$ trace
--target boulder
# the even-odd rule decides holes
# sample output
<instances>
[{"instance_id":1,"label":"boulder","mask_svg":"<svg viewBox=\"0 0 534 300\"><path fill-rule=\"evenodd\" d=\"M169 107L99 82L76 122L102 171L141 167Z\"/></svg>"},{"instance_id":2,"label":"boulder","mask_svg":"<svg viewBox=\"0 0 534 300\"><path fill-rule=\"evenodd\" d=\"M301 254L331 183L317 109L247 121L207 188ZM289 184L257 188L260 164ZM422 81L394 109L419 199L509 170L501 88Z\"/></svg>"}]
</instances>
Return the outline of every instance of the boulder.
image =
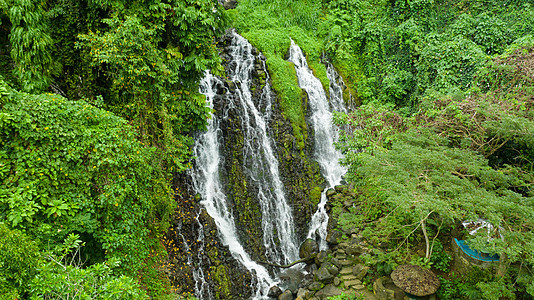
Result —
<instances>
[{"instance_id":1,"label":"boulder","mask_svg":"<svg viewBox=\"0 0 534 300\"><path fill-rule=\"evenodd\" d=\"M312 291L316 291L320 290L323 286L323 284L321 282L316 281L312 282L310 285L309 284L307 288Z\"/></svg>"},{"instance_id":2,"label":"boulder","mask_svg":"<svg viewBox=\"0 0 534 300\"><path fill-rule=\"evenodd\" d=\"M315 278L318 282L319 281L327 283L330 283L334 277L328 270L326 267L320 267L315 274Z\"/></svg>"},{"instance_id":3,"label":"boulder","mask_svg":"<svg viewBox=\"0 0 534 300\"><path fill-rule=\"evenodd\" d=\"M395 285L406 293L419 297L422 297L434 294L440 286L440 282L437 276L431 271L416 265L406 264L397 267L392 273L391 277Z\"/></svg>"},{"instance_id":4,"label":"boulder","mask_svg":"<svg viewBox=\"0 0 534 300\"><path fill-rule=\"evenodd\" d=\"M278 300L292 300L294 299L293 296L292 292L289 290L287 290L282 293L282 294L278 296Z\"/></svg>"},{"instance_id":5,"label":"boulder","mask_svg":"<svg viewBox=\"0 0 534 300\"><path fill-rule=\"evenodd\" d=\"M280 274L279 277L281 281L281 286L284 287L294 293L296 293L298 289L301 285L303 278L304 280L304 275L302 271L297 269L287 269Z\"/></svg>"},{"instance_id":6,"label":"boulder","mask_svg":"<svg viewBox=\"0 0 534 300\"><path fill-rule=\"evenodd\" d=\"M336 287L332 284L328 284L322 289L317 292L316 292L315 296L321 299L327 299L330 297L332 297L337 296L342 294L342 290Z\"/></svg>"},{"instance_id":7,"label":"boulder","mask_svg":"<svg viewBox=\"0 0 534 300\"><path fill-rule=\"evenodd\" d=\"M342 233L336 230L330 230L327 235L326 237L326 241L330 244L334 245L338 244L338 240L342 237Z\"/></svg>"},{"instance_id":8,"label":"boulder","mask_svg":"<svg viewBox=\"0 0 534 300\"><path fill-rule=\"evenodd\" d=\"M333 284L336 286L340 286L338 285L342 282L341 281L338 277L334 277L333 282Z\"/></svg>"},{"instance_id":9,"label":"boulder","mask_svg":"<svg viewBox=\"0 0 534 300\"><path fill-rule=\"evenodd\" d=\"M319 247L316 241L312 239L306 239L301 245L299 249L299 257L302 259L306 258L309 259L307 262L312 263L314 259L319 252Z\"/></svg>"},{"instance_id":10,"label":"boulder","mask_svg":"<svg viewBox=\"0 0 534 300\"><path fill-rule=\"evenodd\" d=\"M329 272L331 274L334 276L337 276L335 275L339 274L339 268L335 265L334 264L329 262L324 262L323 265Z\"/></svg>"},{"instance_id":11,"label":"boulder","mask_svg":"<svg viewBox=\"0 0 534 300\"><path fill-rule=\"evenodd\" d=\"M327 254L326 251L322 250L316 255L315 260L315 264L320 265L325 262L327 258Z\"/></svg>"},{"instance_id":12,"label":"boulder","mask_svg":"<svg viewBox=\"0 0 534 300\"><path fill-rule=\"evenodd\" d=\"M272 286L269 290L267 296L271 298L276 298L282 294L282 290L278 287L280 286Z\"/></svg>"}]
</instances>

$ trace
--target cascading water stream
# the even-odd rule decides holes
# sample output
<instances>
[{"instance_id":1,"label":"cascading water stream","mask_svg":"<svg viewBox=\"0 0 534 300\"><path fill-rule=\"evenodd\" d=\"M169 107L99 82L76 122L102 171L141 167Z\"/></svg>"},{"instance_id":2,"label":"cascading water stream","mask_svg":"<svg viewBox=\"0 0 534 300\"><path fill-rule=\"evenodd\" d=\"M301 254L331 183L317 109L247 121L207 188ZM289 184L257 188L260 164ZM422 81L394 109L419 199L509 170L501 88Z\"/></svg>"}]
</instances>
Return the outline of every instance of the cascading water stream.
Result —
<instances>
[{"instance_id":1,"label":"cascading water stream","mask_svg":"<svg viewBox=\"0 0 534 300\"><path fill-rule=\"evenodd\" d=\"M343 95L343 89L346 88L344 81L341 77L336 71L331 63L326 63L327 75L328 80L329 78L330 84L330 90L329 94L330 104L331 110L334 111L346 113L348 112L344 102ZM352 100L349 98L349 102ZM336 137L337 140L337 134Z\"/></svg>"},{"instance_id":2,"label":"cascading water stream","mask_svg":"<svg viewBox=\"0 0 534 300\"><path fill-rule=\"evenodd\" d=\"M197 224L199 228L198 231L198 235L197 239L200 245L197 251L197 260L196 264L198 267L193 270L193 277L195 281L195 295L200 299L214 299L213 295L205 276L203 268L204 261L203 257L205 246L204 239L205 241L204 228L199 220L202 209L200 210L195 218ZM184 245L188 245L187 244L184 237L183 239ZM188 257L188 263L190 266L189 260L193 258Z\"/></svg>"},{"instance_id":3,"label":"cascading water stream","mask_svg":"<svg viewBox=\"0 0 534 300\"><path fill-rule=\"evenodd\" d=\"M250 185L254 186L255 196L259 203L261 210L263 241L268 262L276 264L285 264L298 260L298 247L294 230L293 214L284 193L283 185L279 174L277 158L274 149L274 141L270 138L267 125L272 113L271 107L273 99L264 59L260 59L261 55L255 55L253 48L244 38L233 32L231 36L231 44L227 47L229 56L227 76L235 84L235 91L227 89L224 97L227 107L235 108L239 113L243 138L243 169L250 181ZM228 246L232 256L249 270L256 279L255 299L264 299L270 287L276 283L265 268L252 260L239 240L234 218L219 178L222 165L219 141L221 137L220 122L226 119L227 114L223 112L223 119L219 120L214 114L208 122L208 130L198 138L194 148L194 153L197 158L192 174L194 190L202 196L202 204L210 216L214 219L224 244ZM224 82L207 72L200 84L200 92L206 95L207 101L211 109L218 89L224 88ZM252 97L251 88L254 68L263 68L262 72L267 76L259 97Z\"/></svg>"},{"instance_id":4,"label":"cascading water stream","mask_svg":"<svg viewBox=\"0 0 534 300\"><path fill-rule=\"evenodd\" d=\"M260 299L265 296L269 288L274 282L265 268L252 260L247 253L239 241L233 216L228 206L227 199L219 179L219 170L221 166L221 155L219 151L220 145L219 146L218 135L220 130L218 125L219 121L213 113L208 122L208 130L197 139L194 148L194 153L197 158L196 164L192 173L192 177L194 189L203 196L201 203L209 214L214 220L220 234L223 244L228 246L232 256L250 271L256 278L257 283L255 298ZM200 91L206 96L209 107L213 109L213 101L216 94L217 87L223 84L219 79L206 72L206 76L202 80L200 84Z\"/></svg>"},{"instance_id":5,"label":"cascading water stream","mask_svg":"<svg viewBox=\"0 0 534 300\"><path fill-rule=\"evenodd\" d=\"M229 46L232 66L229 77L237 86L236 92L239 103L233 104L242 108L242 129L244 137L243 153L244 159L244 166L258 190L257 196L262 210L262 219L263 241L266 251L266 256L271 263L285 264L298 259L298 248L294 231L292 211L285 197L283 185L279 174L277 158L274 153L273 146L274 142L269 138L267 130L267 122L270 115L272 99L268 79L257 105L254 103L251 91L252 75L252 70L257 59L252 50L252 45L242 37L233 32L231 45ZM266 113L262 114L259 108L261 103L265 109ZM268 73L263 62L263 72Z\"/></svg>"},{"instance_id":6,"label":"cascading water stream","mask_svg":"<svg viewBox=\"0 0 534 300\"><path fill-rule=\"evenodd\" d=\"M298 80L299 86L307 92L309 104L311 111L311 122L315 132L315 158L321 167L322 172L328 183L328 187L322 192L321 199L316 212L313 216L310 225L308 237L314 239L319 237L319 246L322 251L327 248L325 239L327 231L328 217L325 207L327 201L326 192L328 189L340 184L343 176L347 170L339 164L342 154L334 148L334 143L337 137L337 133L332 121L332 113L330 109L328 100L321 83L313 74L309 68L305 57L301 49L291 40L290 54L289 61L294 62ZM342 99L339 103L343 103Z\"/></svg>"}]
</instances>

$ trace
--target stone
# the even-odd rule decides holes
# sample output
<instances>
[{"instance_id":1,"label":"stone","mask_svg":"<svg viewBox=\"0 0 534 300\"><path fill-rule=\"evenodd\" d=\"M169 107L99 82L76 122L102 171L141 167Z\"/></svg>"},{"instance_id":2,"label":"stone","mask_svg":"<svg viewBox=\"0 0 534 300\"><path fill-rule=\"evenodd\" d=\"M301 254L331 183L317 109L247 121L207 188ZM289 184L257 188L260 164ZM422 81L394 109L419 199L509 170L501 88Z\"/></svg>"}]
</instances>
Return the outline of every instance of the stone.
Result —
<instances>
[{"instance_id":1,"label":"stone","mask_svg":"<svg viewBox=\"0 0 534 300\"><path fill-rule=\"evenodd\" d=\"M373 284L373 290L378 299L395 300L405 300L405 294L400 288L395 285L390 277L385 276L377 279Z\"/></svg>"},{"instance_id":2,"label":"stone","mask_svg":"<svg viewBox=\"0 0 534 300\"><path fill-rule=\"evenodd\" d=\"M366 276L369 269L370 268L361 264L357 264L353 266L352 272L354 276L356 276L357 279L362 280Z\"/></svg>"},{"instance_id":3,"label":"stone","mask_svg":"<svg viewBox=\"0 0 534 300\"><path fill-rule=\"evenodd\" d=\"M343 267L342 266L340 259L336 258L333 258L332 257L331 262L339 268Z\"/></svg>"},{"instance_id":4,"label":"stone","mask_svg":"<svg viewBox=\"0 0 534 300\"><path fill-rule=\"evenodd\" d=\"M280 300L292 300L294 299L293 296L292 292L289 290L284 291L281 295L279 295L277 299Z\"/></svg>"},{"instance_id":5,"label":"stone","mask_svg":"<svg viewBox=\"0 0 534 300\"><path fill-rule=\"evenodd\" d=\"M330 230L327 235L326 238L326 242L330 244L334 245L338 244L338 240L341 239L342 235L342 233L336 230Z\"/></svg>"},{"instance_id":6,"label":"stone","mask_svg":"<svg viewBox=\"0 0 534 300\"><path fill-rule=\"evenodd\" d=\"M336 191L335 190L331 188L332 189L328 189L326 193L327 198L331 199L330 198L335 194L336 194Z\"/></svg>"},{"instance_id":7,"label":"stone","mask_svg":"<svg viewBox=\"0 0 534 300\"><path fill-rule=\"evenodd\" d=\"M346 254L344 250L340 248L338 250L337 248L335 255L337 256L335 257L339 257L342 256Z\"/></svg>"},{"instance_id":8,"label":"stone","mask_svg":"<svg viewBox=\"0 0 534 300\"><path fill-rule=\"evenodd\" d=\"M236 88L235 83L231 81L227 81L226 84L227 82L227 88L228 88L230 92L235 92Z\"/></svg>"},{"instance_id":9,"label":"stone","mask_svg":"<svg viewBox=\"0 0 534 300\"><path fill-rule=\"evenodd\" d=\"M395 285L397 286L405 292L415 296L422 297L434 294L440 286L440 282L437 276L431 271L416 265L406 264L397 267L392 273L391 277Z\"/></svg>"},{"instance_id":10,"label":"stone","mask_svg":"<svg viewBox=\"0 0 534 300\"><path fill-rule=\"evenodd\" d=\"M316 281L312 282L310 285L309 284L307 288L312 291L316 291L320 290L323 286L323 284L321 282Z\"/></svg>"},{"instance_id":11,"label":"stone","mask_svg":"<svg viewBox=\"0 0 534 300\"><path fill-rule=\"evenodd\" d=\"M280 273L279 277L281 281L281 285L285 287L294 293L296 293L298 289L301 285L303 278L304 280L304 275L302 271L297 269L287 269Z\"/></svg>"},{"instance_id":12,"label":"stone","mask_svg":"<svg viewBox=\"0 0 534 300\"><path fill-rule=\"evenodd\" d=\"M322 289L317 292L316 292L315 296L321 299L328 299L326 298L337 296L342 294L342 290L336 287L332 284L328 284Z\"/></svg>"},{"instance_id":13,"label":"stone","mask_svg":"<svg viewBox=\"0 0 534 300\"><path fill-rule=\"evenodd\" d=\"M362 283L361 281L357 279L353 279L353 280L344 281L345 288L346 287L352 287L356 285L361 285Z\"/></svg>"},{"instance_id":14,"label":"stone","mask_svg":"<svg viewBox=\"0 0 534 300\"><path fill-rule=\"evenodd\" d=\"M331 262L328 262L328 261L321 264L320 268L324 268L324 269L328 270L328 272L334 276L338 274L339 272L339 268Z\"/></svg>"},{"instance_id":15,"label":"stone","mask_svg":"<svg viewBox=\"0 0 534 300\"><path fill-rule=\"evenodd\" d=\"M320 265L324 262L326 261L327 255L326 251L322 250L316 255L315 260L315 264Z\"/></svg>"},{"instance_id":16,"label":"stone","mask_svg":"<svg viewBox=\"0 0 534 300\"><path fill-rule=\"evenodd\" d=\"M377 298L381 300L395 300L395 294L393 290L387 289L384 285L384 281L387 279L383 277L379 277L373 284L373 290Z\"/></svg>"},{"instance_id":17,"label":"stone","mask_svg":"<svg viewBox=\"0 0 534 300\"><path fill-rule=\"evenodd\" d=\"M297 293L297 299L301 298L302 299L308 299L310 296L310 291L304 288L300 288Z\"/></svg>"},{"instance_id":18,"label":"stone","mask_svg":"<svg viewBox=\"0 0 534 300\"><path fill-rule=\"evenodd\" d=\"M347 255L354 256L358 256L362 253L363 253L362 247L358 245L351 245L345 249L345 253L346 251Z\"/></svg>"},{"instance_id":19,"label":"stone","mask_svg":"<svg viewBox=\"0 0 534 300\"><path fill-rule=\"evenodd\" d=\"M315 274L315 278L317 281L321 281L326 283L330 283L332 280L334 276L329 272L327 268L323 267L320 267Z\"/></svg>"},{"instance_id":20,"label":"stone","mask_svg":"<svg viewBox=\"0 0 534 300\"><path fill-rule=\"evenodd\" d=\"M344 280L342 281L346 281L357 280L357 279L354 275L350 274L346 275L342 275L341 278Z\"/></svg>"},{"instance_id":21,"label":"stone","mask_svg":"<svg viewBox=\"0 0 534 300\"><path fill-rule=\"evenodd\" d=\"M269 290L267 296L271 298L276 298L282 294L282 290L278 287L280 286L272 286Z\"/></svg>"},{"instance_id":22,"label":"stone","mask_svg":"<svg viewBox=\"0 0 534 300\"><path fill-rule=\"evenodd\" d=\"M333 284L336 286L340 286L339 285L341 282L341 280L337 277L336 276L333 280Z\"/></svg>"},{"instance_id":23,"label":"stone","mask_svg":"<svg viewBox=\"0 0 534 300\"><path fill-rule=\"evenodd\" d=\"M305 266L305 270L310 273L315 273L318 268L319 267L315 264L309 264Z\"/></svg>"},{"instance_id":24,"label":"stone","mask_svg":"<svg viewBox=\"0 0 534 300\"><path fill-rule=\"evenodd\" d=\"M344 266L340 271L339 273L342 275L345 275L352 274L352 267L348 266Z\"/></svg>"},{"instance_id":25,"label":"stone","mask_svg":"<svg viewBox=\"0 0 534 300\"><path fill-rule=\"evenodd\" d=\"M307 262L312 262L315 257L319 252L319 247L316 241L312 239L306 239L301 245L299 249L299 257L302 259L306 258L309 259Z\"/></svg>"},{"instance_id":26,"label":"stone","mask_svg":"<svg viewBox=\"0 0 534 300\"><path fill-rule=\"evenodd\" d=\"M223 4L223 7L227 10L231 9L235 9L237 5L237 1L235 0L225 0Z\"/></svg>"}]
</instances>

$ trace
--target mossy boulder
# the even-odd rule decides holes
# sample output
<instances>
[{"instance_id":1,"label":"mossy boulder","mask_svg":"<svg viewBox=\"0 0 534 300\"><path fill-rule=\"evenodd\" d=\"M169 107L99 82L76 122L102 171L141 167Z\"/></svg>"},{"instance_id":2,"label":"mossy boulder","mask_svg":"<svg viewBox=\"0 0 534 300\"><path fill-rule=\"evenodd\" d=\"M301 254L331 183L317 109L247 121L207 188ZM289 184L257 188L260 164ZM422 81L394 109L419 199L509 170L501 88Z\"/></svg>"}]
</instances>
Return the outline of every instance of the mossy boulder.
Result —
<instances>
[{"instance_id":1,"label":"mossy boulder","mask_svg":"<svg viewBox=\"0 0 534 300\"><path fill-rule=\"evenodd\" d=\"M311 239L306 239L301 245L299 249L299 257L302 259L308 259L308 262L313 262L316 256L319 252L319 248L318 244L315 240Z\"/></svg>"}]
</instances>

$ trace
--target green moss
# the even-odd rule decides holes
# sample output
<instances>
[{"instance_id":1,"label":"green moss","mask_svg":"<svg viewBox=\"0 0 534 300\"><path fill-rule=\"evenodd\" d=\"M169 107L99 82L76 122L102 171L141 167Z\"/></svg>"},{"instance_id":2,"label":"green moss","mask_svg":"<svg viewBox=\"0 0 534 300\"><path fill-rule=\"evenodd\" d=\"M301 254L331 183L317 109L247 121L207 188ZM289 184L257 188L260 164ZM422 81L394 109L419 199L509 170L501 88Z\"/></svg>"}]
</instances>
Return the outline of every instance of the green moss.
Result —
<instances>
[{"instance_id":1,"label":"green moss","mask_svg":"<svg viewBox=\"0 0 534 300\"><path fill-rule=\"evenodd\" d=\"M345 82L347 89L343 91L343 98L347 102L350 97L349 94L358 102L354 105L360 105L361 103L360 99L368 99L372 93L368 91L369 87L360 84L357 90L357 84L360 83L367 82L366 78L362 71L359 67L355 59L346 59L334 58L333 63L336 69Z\"/></svg>"},{"instance_id":2,"label":"green moss","mask_svg":"<svg viewBox=\"0 0 534 300\"><path fill-rule=\"evenodd\" d=\"M320 188L322 187L316 186L310 191L310 199L314 207L316 207L319 203L321 199L322 190L324 189ZM311 168L310 167L310 172L314 171ZM313 175L313 173L309 174L312 175Z\"/></svg>"},{"instance_id":3,"label":"green moss","mask_svg":"<svg viewBox=\"0 0 534 300\"><path fill-rule=\"evenodd\" d=\"M270 55L267 58L267 62L273 85L273 89L277 92L280 98L280 103L283 115L287 119L291 122L293 128L293 132L299 146L299 149L303 149L307 136L305 118L305 114L302 103L302 97L304 93L298 85L294 64L276 56Z\"/></svg>"},{"instance_id":4,"label":"green moss","mask_svg":"<svg viewBox=\"0 0 534 300\"><path fill-rule=\"evenodd\" d=\"M213 265L217 266L221 264L221 263L218 251L216 247L210 247L208 251L207 252L208 257L209 257L212 264Z\"/></svg>"},{"instance_id":5,"label":"green moss","mask_svg":"<svg viewBox=\"0 0 534 300\"><path fill-rule=\"evenodd\" d=\"M265 30L254 30L241 33L249 42L260 50L265 56L273 55L283 59L288 52L290 45L290 36L287 31L280 29L269 29Z\"/></svg>"},{"instance_id":6,"label":"green moss","mask_svg":"<svg viewBox=\"0 0 534 300\"><path fill-rule=\"evenodd\" d=\"M326 67L324 64L319 61L308 61L309 66L313 73L315 77L317 77L320 81L327 96L329 95L329 92L330 80L328 79Z\"/></svg>"},{"instance_id":7,"label":"green moss","mask_svg":"<svg viewBox=\"0 0 534 300\"><path fill-rule=\"evenodd\" d=\"M231 166L229 187L234 201L236 210L238 213L238 218L237 223L243 233L246 233L246 242L249 247L255 250L257 255L261 255L263 247L262 242L262 235L260 231L261 227L261 218L258 218L261 214L259 205L252 195L248 193L248 183L244 173L243 175L242 162L237 158L241 155L242 147L239 146L232 149L233 161ZM242 132L236 132L240 140L242 137ZM226 146L231 149L231 144Z\"/></svg>"},{"instance_id":8,"label":"green moss","mask_svg":"<svg viewBox=\"0 0 534 300\"><path fill-rule=\"evenodd\" d=\"M272 79L273 89L278 93L283 116L291 122L295 139L300 150L304 149L307 136L307 129L305 119L305 106L302 100L305 94L303 90L299 87L294 64L285 60L285 58L289 50L291 34L298 31L295 27L290 30L282 30L274 29L250 31L243 34L246 38L266 56L266 61L268 69ZM316 58L318 51L313 47L307 47L316 50L311 51ZM304 39L302 34L297 34L300 40ZM326 69L324 69L324 75L326 75Z\"/></svg>"},{"instance_id":9,"label":"green moss","mask_svg":"<svg viewBox=\"0 0 534 300\"><path fill-rule=\"evenodd\" d=\"M216 295L216 298L221 299L228 299L232 298L231 291L230 286L231 288L230 280L227 273L228 271L224 265L220 265L216 267L212 266L210 267L211 271L212 278L217 282L217 286L215 291Z\"/></svg>"}]
</instances>

